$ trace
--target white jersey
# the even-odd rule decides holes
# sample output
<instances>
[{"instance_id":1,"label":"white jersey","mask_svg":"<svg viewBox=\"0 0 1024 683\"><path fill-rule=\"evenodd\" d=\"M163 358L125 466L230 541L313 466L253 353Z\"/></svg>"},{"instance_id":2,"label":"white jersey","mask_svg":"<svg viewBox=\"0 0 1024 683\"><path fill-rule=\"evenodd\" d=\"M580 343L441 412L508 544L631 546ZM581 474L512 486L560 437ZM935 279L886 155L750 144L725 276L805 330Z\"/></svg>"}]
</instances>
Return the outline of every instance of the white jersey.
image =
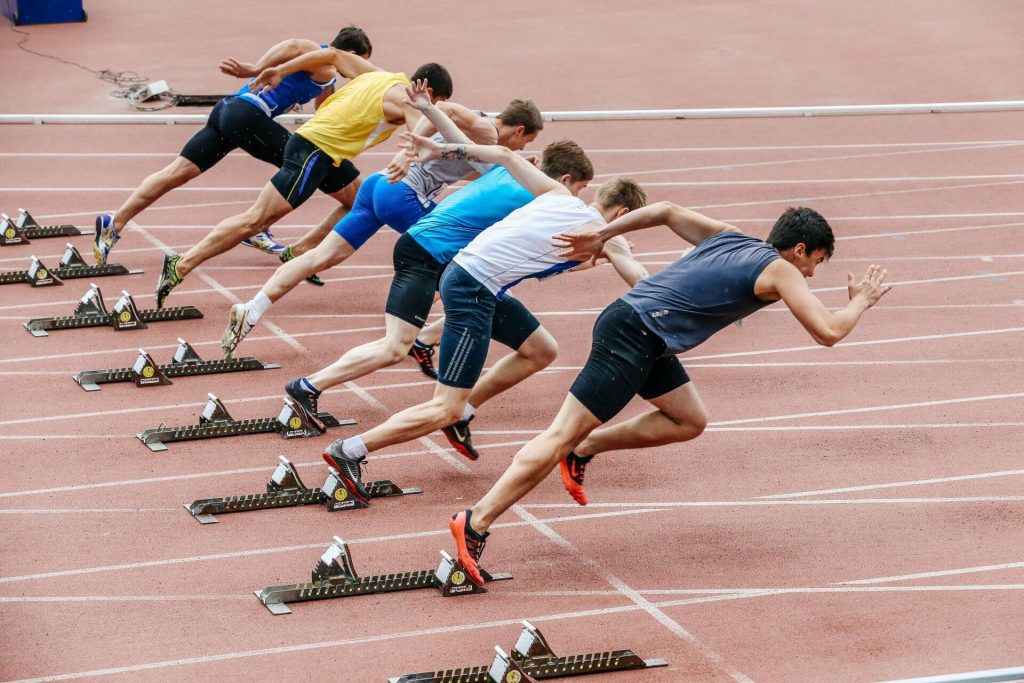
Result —
<instances>
[{"instance_id":1,"label":"white jersey","mask_svg":"<svg viewBox=\"0 0 1024 683\"><path fill-rule=\"evenodd\" d=\"M552 246L552 239L555 234L574 231L593 221L604 222L599 210L586 205L580 198L560 193L546 193L484 230L455 256L454 260L497 297L502 298L504 292L524 279L544 277L558 273L578 265L579 261L568 261L558 255L560 249Z\"/></svg>"}]
</instances>

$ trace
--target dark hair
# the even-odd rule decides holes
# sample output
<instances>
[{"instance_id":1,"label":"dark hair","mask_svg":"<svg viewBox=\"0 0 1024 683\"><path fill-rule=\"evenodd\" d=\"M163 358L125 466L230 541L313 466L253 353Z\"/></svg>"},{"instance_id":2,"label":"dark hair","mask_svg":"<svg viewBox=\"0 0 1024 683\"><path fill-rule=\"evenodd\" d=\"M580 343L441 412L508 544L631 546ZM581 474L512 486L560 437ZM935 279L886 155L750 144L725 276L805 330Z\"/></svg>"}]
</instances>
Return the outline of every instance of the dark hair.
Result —
<instances>
[{"instance_id":1,"label":"dark hair","mask_svg":"<svg viewBox=\"0 0 1024 683\"><path fill-rule=\"evenodd\" d=\"M542 115L535 103L530 100L515 99L510 101L497 117L502 124L513 127L523 125L525 134L530 134L542 130L544 124Z\"/></svg>"},{"instance_id":2,"label":"dark hair","mask_svg":"<svg viewBox=\"0 0 1024 683\"><path fill-rule=\"evenodd\" d=\"M434 98L451 98L453 91L453 86L451 76L445 67L435 63L428 63L419 67L413 75L411 80L426 80L428 85L432 90L432 94Z\"/></svg>"},{"instance_id":3,"label":"dark hair","mask_svg":"<svg viewBox=\"0 0 1024 683\"><path fill-rule=\"evenodd\" d=\"M372 46L370 40L363 30L355 26L351 25L340 30L335 38L329 45L333 48L342 51L349 52L368 59L372 54Z\"/></svg>"},{"instance_id":4,"label":"dark hair","mask_svg":"<svg viewBox=\"0 0 1024 683\"><path fill-rule=\"evenodd\" d=\"M824 249L826 253L826 259L832 256L834 249L835 239L831 228L826 219L813 209L805 207L789 207L778 219L772 229L766 241L778 250L782 251L793 247L800 243L804 244L808 255L820 249Z\"/></svg>"},{"instance_id":5,"label":"dark hair","mask_svg":"<svg viewBox=\"0 0 1024 683\"><path fill-rule=\"evenodd\" d=\"M619 177L606 182L600 187L595 197L595 202L604 208L624 207L631 211L641 208L647 204L647 195L639 184L631 179Z\"/></svg>"},{"instance_id":6,"label":"dark hair","mask_svg":"<svg viewBox=\"0 0 1024 683\"><path fill-rule=\"evenodd\" d=\"M567 174L575 181L593 179L594 173L592 163L578 144L571 140L563 139L550 143L543 151L541 169L545 174L556 180Z\"/></svg>"}]
</instances>

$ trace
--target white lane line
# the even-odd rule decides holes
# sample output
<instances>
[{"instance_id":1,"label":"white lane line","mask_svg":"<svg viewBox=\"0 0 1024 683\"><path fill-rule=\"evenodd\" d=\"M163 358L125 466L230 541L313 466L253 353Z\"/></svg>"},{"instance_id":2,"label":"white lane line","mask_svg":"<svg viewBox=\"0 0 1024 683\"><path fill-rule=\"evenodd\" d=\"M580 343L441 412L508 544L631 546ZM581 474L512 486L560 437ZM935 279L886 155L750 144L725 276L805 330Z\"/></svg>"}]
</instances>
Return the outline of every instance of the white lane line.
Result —
<instances>
[{"instance_id":1,"label":"white lane line","mask_svg":"<svg viewBox=\"0 0 1024 683\"><path fill-rule=\"evenodd\" d=\"M326 540L322 542L279 547L254 549L172 558L44 572L24 575L0 577L0 584L5 584L59 577L74 576L197 563L225 559L245 558L315 549L321 550L329 544ZM541 520L547 523L579 521L658 512L663 510L645 507L635 509L554 517ZM446 526L443 530L432 530L356 539L345 539L349 545L374 543L440 536L449 537L450 533ZM530 526L526 521L497 523L491 528L511 528Z\"/></svg>"},{"instance_id":2,"label":"white lane line","mask_svg":"<svg viewBox=\"0 0 1024 683\"><path fill-rule=\"evenodd\" d=\"M1017 476L1024 475L1024 470L1002 471L924 479L855 486L769 495L757 497L761 499L787 499L832 494L896 488L942 483L946 483L998 477Z\"/></svg>"},{"instance_id":3,"label":"white lane line","mask_svg":"<svg viewBox=\"0 0 1024 683\"><path fill-rule=\"evenodd\" d=\"M805 499L710 501L610 502L588 503L587 509L667 509L733 507L811 506L852 506L944 504L1007 503L1024 502L1024 496L970 496L964 497L873 498L869 499ZM536 503L523 505L528 509L573 509L581 507L575 503Z\"/></svg>"},{"instance_id":4,"label":"white lane line","mask_svg":"<svg viewBox=\"0 0 1024 683\"><path fill-rule=\"evenodd\" d=\"M752 186L817 185L830 185L884 183L971 180L991 180L1024 178L1024 174L980 174L974 175L924 176L877 177L792 179L719 180L671 181L644 181L644 186L690 187ZM661 169L620 174L600 174L606 177L628 176L680 172L692 170L720 169L724 166L713 166L694 169L677 168L673 169ZM765 162L766 165L778 165L805 162L801 161ZM731 164L723 165L732 168Z\"/></svg>"},{"instance_id":5,"label":"white lane line","mask_svg":"<svg viewBox=\"0 0 1024 683\"><path fill-rule=\"evenodd\" d=\"M95 602L99 603L114 602L189 602L196 601L200 602L215 601L252 601L252 594L234 595L121 595L99 596L0 596L0 604L41 603L84 603Z\"/></svg>"},{"instance_id":6,"label":"white lane line","mask_svg":"<svg viewBox=\"0 0 1024 683\"><path fill-rule=\"evenodd\" d=\"M744 368L767 367L819 367L842 366L909 365L959 365L1005 363L1024 363L1024 358L987 358L983 359L915 359L893 360L855 361L813 361L730 363L687 363L687 369L694 368Z\"/></svg>"},{"instance_id":7,"label":"white lane line","mask_svg":"<svg viewBox=\"0 0 1024 683\"><path fill-rule=\"evenodd\" d=\"M0 515L21 515L44 514L95 514L118 513L145 513L162 512L160 513L172 512L176 514L180 514L180 508L149 509L145 508L75 508L53 509L4 509L0 508Z\"/></svg>"},{"instance_id":8,"label":"white lane line","mask_svg":"<svg viewBox=\"0 0 1024 683\"><path fill-rule=\"evenodd\" d=\"M1024 422L1013 422L959 423L893 424L861 424L839 425L799 425L777 426L735 427L717 427L709 425L705 431L718 432L758 432L823 431L891 430L918 429L966 429L1016 427L1024 426Z\"/></svg>"},{"instance_id":9,"label":"white lane line","mask_svg":"<svg viewBox=\"0 0 1024 683\"><path fill-rule=\"evenodd\" d=\"M644 589L636 589L637 593L646 596L694 595L722 595L756 597L771 595L796 594L888 593L926 592L995 591L1017 591L1024 590L1024 584L959 584L955 585L888 586L837 586L815 587L769 587L753 588L747 587L725 588ZM537 597L609 597L619 595L617 591L524 591L515 595Z\"/></svg>"},{"instance_id":10,"label":"white lane line","mask_svg":"<svg viewBox=\"0 0 1024 683\"><path fill-rule=\"evenodd\" d=\"M1012 562L1000 564L985 565L970 567L909 574L880 577L839 582L834 582L838 585L859 585L905 581L959 575L1024 568L1024 562Z\"/></svg>"},{"instance_id":11,"label":"white lane line","mask_svg":"<svg viewBox=\"0 0 1024 683\"><path fill-rule=\"evenodd\" d=\"M695 650L702 656L729 675L736 683L754 683L751 679L726 662L723 657L700 640L662 610L658 608L606 568L573 545L566 539L518 504L511 508L518 516L540 533L560 547L568 551L578 560L588 566L621 595L641 609L676 636Z\"/></svg>"},{"instance_id":12,"label":"white lane line","mask_svg":"<svg viewBox=\"0 0 1024 683\"><path fill-rule=\"evenodd\" d=\"M1020 271L996 272L990 272L973 275L953 276L915 280L895 281L888 283L892 286L905 286L960 281L984 279L993 279L1012 276L1024 275L1024 270ZM845 285L841 287L814 288L810 291L817 293L840 291L845 292L849 291Z\"/></svg>"}]
</instances>

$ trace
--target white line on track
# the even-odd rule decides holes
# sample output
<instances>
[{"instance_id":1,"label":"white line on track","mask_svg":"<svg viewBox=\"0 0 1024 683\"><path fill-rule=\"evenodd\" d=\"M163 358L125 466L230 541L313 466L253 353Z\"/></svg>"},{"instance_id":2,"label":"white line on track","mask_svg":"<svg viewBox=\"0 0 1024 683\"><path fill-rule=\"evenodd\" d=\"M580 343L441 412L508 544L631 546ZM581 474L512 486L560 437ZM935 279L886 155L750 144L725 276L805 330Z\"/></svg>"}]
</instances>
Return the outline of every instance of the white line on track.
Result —
<instances>
[{"instance_id":1,"label":"white line on track","mask_svg":"<svg viewBox=\"0 0 1024 683\"><path fill-rule=\"evenodd\" d=\"M179 515L181 508L146 509L148 508L74 508L52 509L4 509L0 508L0 515L22 515L45 514L97 514L120 513L151 513L158 512L163 513L172 512Z\"/></svg>"},{"instance_id":2,"label":"white line on track","mask_svg":"<svg viewBox=\"0 0 1024 683\"><path fill-rule=\"evenodd\" d=\"M896 430L919 429L929 430L940 429L993 429L1007 427L1019 427L1024 426L1024 422L986 422L984 423L937 423L915 424L861 424L839 425L798 425L776 426L730 427L717 427L710 425L705 430L711 432L772 432L815 431L847 431L870 430Z\"/></svg>"},{"instance_id":3,"label":"white line on track","mask_svg":"<svg viewBox=\"0 0 1024 683\"><path fill-rule=\"evenodd\" d=\"M759 499L787 499L812 496L886 489L955 482L1001 477L1024 475L1024 470L1011 470L1007 471L990 472L926 479L894 482L807 491L760 496Z\"/></svg>"},{"instance_id":4,"label":"white line on track","mask_svg":"<svg viewBox=\"0 0 1024 683\"><path fill-rule=\"evenodd\" d=\"M252 594L236 594L232 595L114 595L104 596L100 595L86 596L79 595L67 596L0 596L0 604L37 603L84 603L95 602L99 603L114 602L171 602L242 601L252 601Z\"/></svg>"},{"instance_id":5,"label":"white line on track","mask_svg":"<svg viewBox=\"0 0 1024 683\"><path fill-rule=\"evenodd\" d=\"M1024 502L1024 496L969 496L963 497L870 498L862 499L798 499L764 500L760 499L721 501L657 501L607 502L589 503L586 509L658 509L663 510L693 508L750 507L823 506L869 506L953 504L1002 503L1017 503ZM575 509L580 507L575 503L535 503L524 505L528 509Z\"/></svg>"},{"instance_id":6,"label":"white line on track","mask_svg":"<svg viewBox=\"0 0 1024 683\"><path fill-rule=\"evenodd\" d=\"M860 585L903 581L951 576L1003 570L1024 568L1024 562L1013 562L1000 564L985 565L970 567L900 575L836 582L837 585Z\"/></svg>"}]
</instances>

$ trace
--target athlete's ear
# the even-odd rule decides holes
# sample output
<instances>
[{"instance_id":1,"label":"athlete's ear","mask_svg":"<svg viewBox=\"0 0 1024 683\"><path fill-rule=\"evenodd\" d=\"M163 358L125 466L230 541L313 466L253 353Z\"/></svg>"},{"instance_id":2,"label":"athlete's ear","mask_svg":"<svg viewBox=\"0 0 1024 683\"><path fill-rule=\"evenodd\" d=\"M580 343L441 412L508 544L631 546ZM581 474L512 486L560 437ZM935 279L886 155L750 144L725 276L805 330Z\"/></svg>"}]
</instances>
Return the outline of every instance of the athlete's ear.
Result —
<instances>
[{"instance_id":1,"label":"athlete's ear","mask_svg":"<svg viewBox=\"0 0 1024 683\"><path fill-rule=\"evenodd\" d=\"M630 211L629 207L624 206L620 206L616 212L615 211L614 218L616 219L624 215Z\"/></svg>"},{"instance_id":2,"label":"athlete's ear","mask_svg":"<svg viewBox=\"0 0 1024 683\"><path fill-rule=\"evenodd\" d=\"M797 243L793 248L793 252L795 256L802 257L806 255L806 243Z\"/></svg>"},{"instance_id":3,"label":"athlete's ear","mask_svg":"<svg viewBox=\"0 0 1024 683\"><path fill-rule=\"evenodd\" d=\"M559 182L567 187L573 182L573 178L571 174L563 174L558 180Z\"/></svg>"}]
</instances>

